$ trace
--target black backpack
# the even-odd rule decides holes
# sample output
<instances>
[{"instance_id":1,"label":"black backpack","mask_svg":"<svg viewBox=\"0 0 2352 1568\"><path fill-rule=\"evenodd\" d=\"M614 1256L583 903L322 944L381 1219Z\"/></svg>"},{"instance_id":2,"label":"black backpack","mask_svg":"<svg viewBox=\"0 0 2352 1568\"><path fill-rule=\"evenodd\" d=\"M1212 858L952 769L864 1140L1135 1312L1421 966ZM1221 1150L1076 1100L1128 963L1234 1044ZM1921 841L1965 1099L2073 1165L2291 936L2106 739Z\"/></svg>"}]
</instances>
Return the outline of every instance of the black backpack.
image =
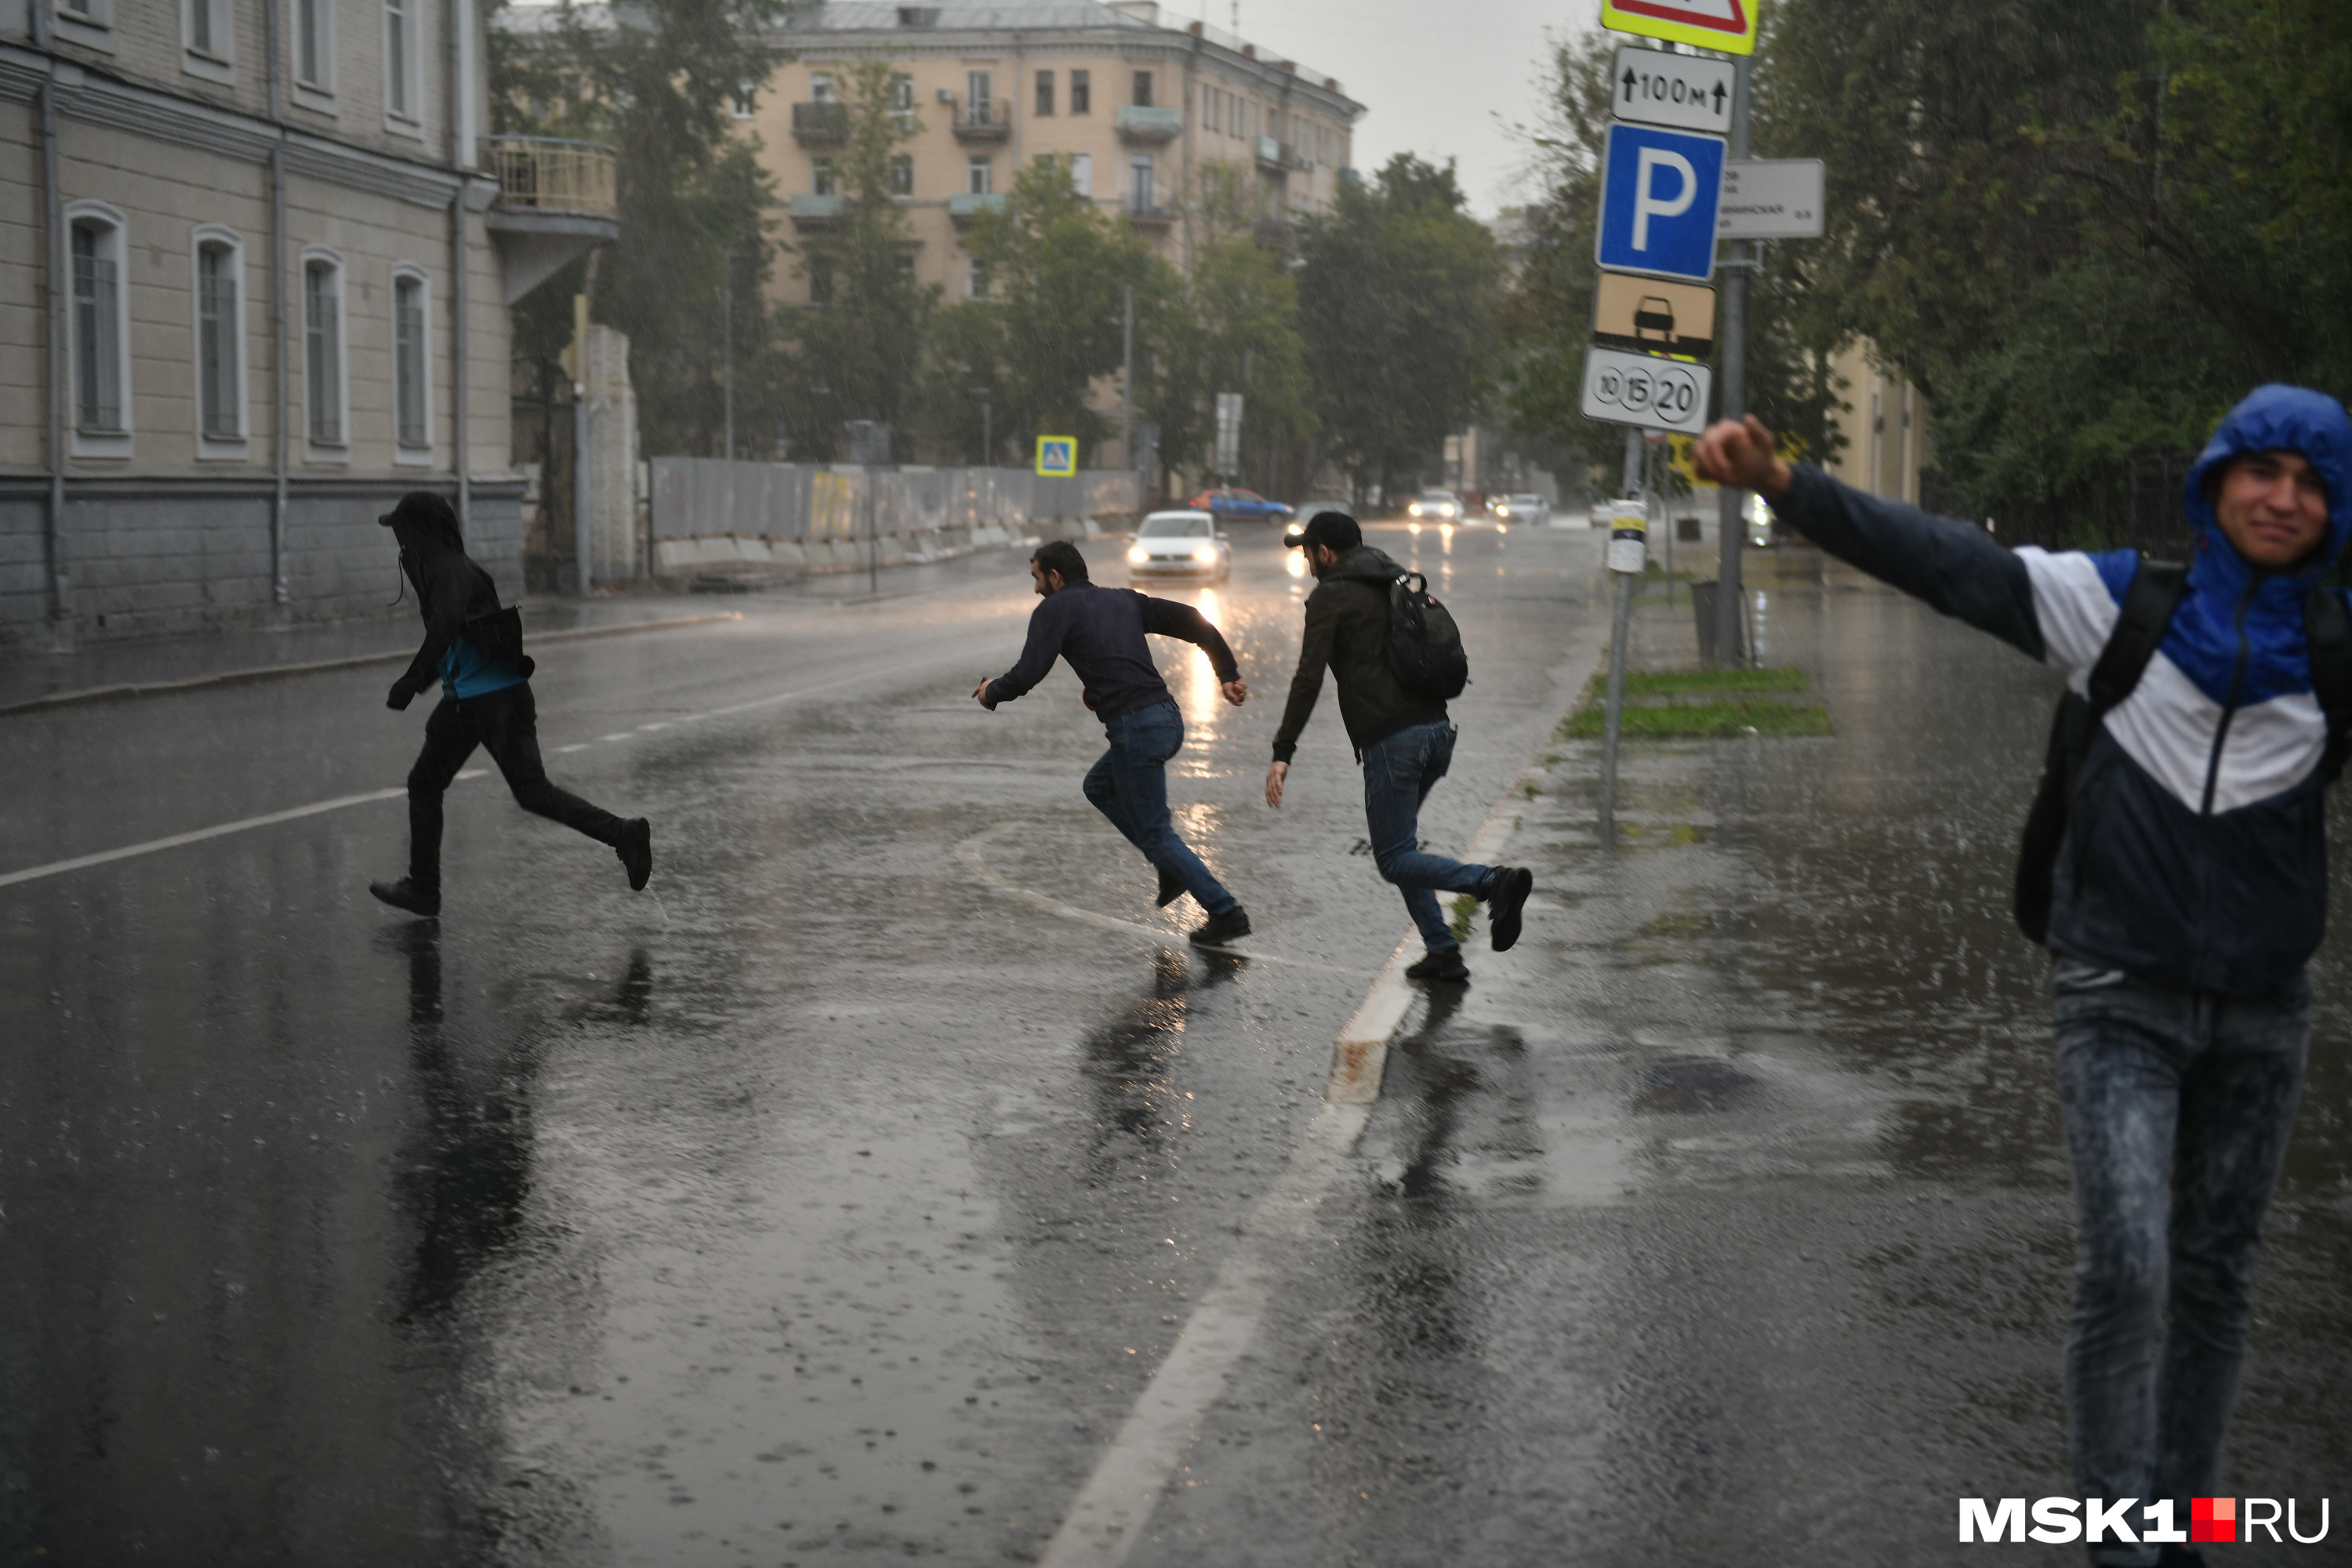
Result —
<instances>
[{"instance_id":1,"label":"black backpack","mask_svg":"<svg viewBox=\"0 0 2352 1568\"><path fill-rule=\"evenodd\" d=\"M1468 682L1468 664L1457 625L1448 610L1427 592L1426 577L1408 571L1389 584L1390 614L1386 645L1387 663L1400 684L1410 694L1438 702L1457 698Z\"/></svg>"},{"instance_id":2,"label":"black backpack","mask_svg":"<svg viewBox=\"0 0 2352 1568\"><path fill-rule=\"evenodd\" d=\"M2022 834L2014 885L2014 915L2021 931L2035 943L2046 943L2055 868L2087 751L2106 714L2131 694L2160 644L2186 591L2187 568L2178 563L2148 561L2143 555L2119 611L2117 621L2089 677L2087 696L2068 690L2053 713L2044 765ZM2352 745L2352 618L2337 592L2317 585L2306 596L2304 619L2315 693L2327 719L2327 738L2320 766L2322 780L2331 784L2341 774Z\"/></svg>"}]
</instances>

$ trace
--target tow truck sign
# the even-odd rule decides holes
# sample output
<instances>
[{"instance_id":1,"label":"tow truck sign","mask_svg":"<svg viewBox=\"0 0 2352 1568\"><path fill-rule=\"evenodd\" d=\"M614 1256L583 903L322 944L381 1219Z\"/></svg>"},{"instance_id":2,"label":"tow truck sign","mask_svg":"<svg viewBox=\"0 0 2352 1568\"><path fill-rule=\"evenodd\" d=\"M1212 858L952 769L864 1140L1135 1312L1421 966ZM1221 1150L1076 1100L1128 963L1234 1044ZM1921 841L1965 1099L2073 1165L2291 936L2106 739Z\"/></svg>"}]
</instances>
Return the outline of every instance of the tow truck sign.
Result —
<instances>
[{"instance_id":1,"label":"tow truck sign","mask_svg":"<svg viewBox=\"0 0 2352 1568\"><path fill-rule=\"evenodd\" d=\"M1629 45L1617 49L1613 77L1612 113L1616 119L1723 135L1729 132L1737 68L1730 61L1675 54Z\"/></svg>"}]
</instances>

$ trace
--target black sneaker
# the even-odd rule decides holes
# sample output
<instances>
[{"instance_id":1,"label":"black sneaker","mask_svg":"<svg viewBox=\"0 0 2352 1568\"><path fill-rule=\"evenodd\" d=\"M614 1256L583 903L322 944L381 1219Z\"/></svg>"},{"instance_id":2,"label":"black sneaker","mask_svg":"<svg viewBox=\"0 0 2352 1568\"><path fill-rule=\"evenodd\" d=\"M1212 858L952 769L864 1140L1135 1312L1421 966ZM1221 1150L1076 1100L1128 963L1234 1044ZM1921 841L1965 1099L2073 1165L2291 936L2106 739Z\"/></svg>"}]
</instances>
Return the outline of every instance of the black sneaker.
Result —
<instances>
[{"instance_id":1,"label":"black sneaker","mask_svg":"<svg viewBox=\"0 0 2352 1568\"><path fill-rule=\"evenodd\" d=\"M1224 914L1212 915L1201 926L1189 932L1189 941L1197 945L1213 947L1224 945L1236 939L1249 935L1252 928L1245 910L1238 906Z\"/></svg>"},{"instance_id":2,"label":"black sneaker","mask_svg":"<svg viewBox=\"0 0 2352 1568\"><path fill-rule=\"evenodd\" d=\"M652 868L649 821L641 817L627 820L623 826L623 833L614 851L625 868L631 890L641 890L646 886Z\"/></svg>"},{"instance_id":3,"label":"black sneaker","mask_svg":"<svg viewBox=\"0 0 2352 1568\"><path fill-rule=\"evenodd\" d=\"M1158 872L1158 885L1155 908L1164 908L1184 894L1185 889L1180 880L1165 868L1160 868Z\"/></svg>"},{"instance_id":4,"label":"black sneaker","mask_svg":"<svg viewBox=\"0 0 2352 1568\"><path fill-rule=\"evenodd\" d=\"M1490 941L1494 952L1508 951L1517 942L1521 932L1523 906L1533 888L1532 873L1525 868L1497 867L1488 892Z\"/></svg>"},{"instance_id":5,"label":"black sneaker","mask_svg":"<svg viewBox=\"0 0 2352 1568\"><path fill-rule=\"evenodd\" d=\"M1436 983L1466 984L1472 977L1457 945L1429 949L1423 958L1408 967L1405 973L1406 978Z\"/></svg>"},{"instance_id":6,"label":"black sneaker","mask_svg":"<svg viewBox=\"0 0 2352 1568\"><path fill-rule=\"evenodd\" d=\"M437 889L419 888L411 878L404 878L396 882L372 881L369 886L370 892L383 903L424 918L436 918L440 910L441 900Z\"/></svg>"}]
</instances>

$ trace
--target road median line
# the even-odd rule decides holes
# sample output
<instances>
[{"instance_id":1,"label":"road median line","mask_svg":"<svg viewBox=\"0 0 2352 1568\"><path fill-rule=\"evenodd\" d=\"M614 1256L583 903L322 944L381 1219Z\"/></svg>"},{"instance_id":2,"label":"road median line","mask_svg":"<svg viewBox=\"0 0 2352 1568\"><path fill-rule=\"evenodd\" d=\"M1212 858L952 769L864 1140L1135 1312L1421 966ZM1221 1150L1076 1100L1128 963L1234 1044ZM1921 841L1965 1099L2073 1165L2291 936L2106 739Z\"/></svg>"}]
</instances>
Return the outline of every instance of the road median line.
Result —
<instances>
[{"instance_id":1,"label":"road median line","mask_svg":"<svg viewBox=\"0 0 2352 1568\"><path fill-rule=\"evenodd\" d=\"M177 694L211 688L413 660L415 650L404 649L290 664L253 667L163 681L120 683L46 695L0 706L0 717L90 703ZM567 628L530 635L528 641L533 646L743 619L741 612L724 612L599 626Z\"/></svg>"}]
</instances>

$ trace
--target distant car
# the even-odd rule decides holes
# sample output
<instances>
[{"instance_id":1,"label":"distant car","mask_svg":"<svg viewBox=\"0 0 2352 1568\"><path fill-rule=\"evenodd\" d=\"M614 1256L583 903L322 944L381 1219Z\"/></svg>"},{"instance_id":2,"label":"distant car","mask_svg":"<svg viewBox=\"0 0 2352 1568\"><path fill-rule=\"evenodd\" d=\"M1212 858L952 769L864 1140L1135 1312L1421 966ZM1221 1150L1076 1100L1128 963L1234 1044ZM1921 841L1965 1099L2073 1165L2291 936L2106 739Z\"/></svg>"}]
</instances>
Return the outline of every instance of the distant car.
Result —
<instances>
[{"instance_id":1,"label":"distant car","mask_svg":"<svg viewBox=\"0 0 2352 1568\"><path fill-rule=\"evenodd\" d=\"M1453 491L1443 489L1424 489L1406 507L1408 517L1415 520L1454 522L1462 521L1464 510L1460 499Z\"/></svg>"},{"instance_id":2,"label":"distant car","mask_svg":"<svg viewBox=\"0 0 2352 1568\"><path fill-rule=\"evenodd\" d=\"M1188 505L1221 520L1280 522L1291 518L1294 509L1284 503L1269 500L1246 489L1228 487L1206 490L1192 499Z\"/></svg>"},{"instance_id":3,"label":"distant car","mask_svg":"<svg viewBox=\"0 0 2352 1568\"><path fill-rule=\"evenodd\" d=\"M1127 558L1132 578L1192 577L1223 583L1231 574L1232 551L1212 513L1200 510L1155 512L1146 517L1139 527Z\"/></svg>"},{"instance_id":4,"label":"distant car","mask_svg":"<svg viewBox=\"0 0 2352 1568\"><path fill-rule=\"evenodd\" d=\"M1549 504L1539 496L1532 493L1518 493L1496 498L1490 507L1498 521L1534 525L1549 524Z\"/></svg>"}]
</instances>

